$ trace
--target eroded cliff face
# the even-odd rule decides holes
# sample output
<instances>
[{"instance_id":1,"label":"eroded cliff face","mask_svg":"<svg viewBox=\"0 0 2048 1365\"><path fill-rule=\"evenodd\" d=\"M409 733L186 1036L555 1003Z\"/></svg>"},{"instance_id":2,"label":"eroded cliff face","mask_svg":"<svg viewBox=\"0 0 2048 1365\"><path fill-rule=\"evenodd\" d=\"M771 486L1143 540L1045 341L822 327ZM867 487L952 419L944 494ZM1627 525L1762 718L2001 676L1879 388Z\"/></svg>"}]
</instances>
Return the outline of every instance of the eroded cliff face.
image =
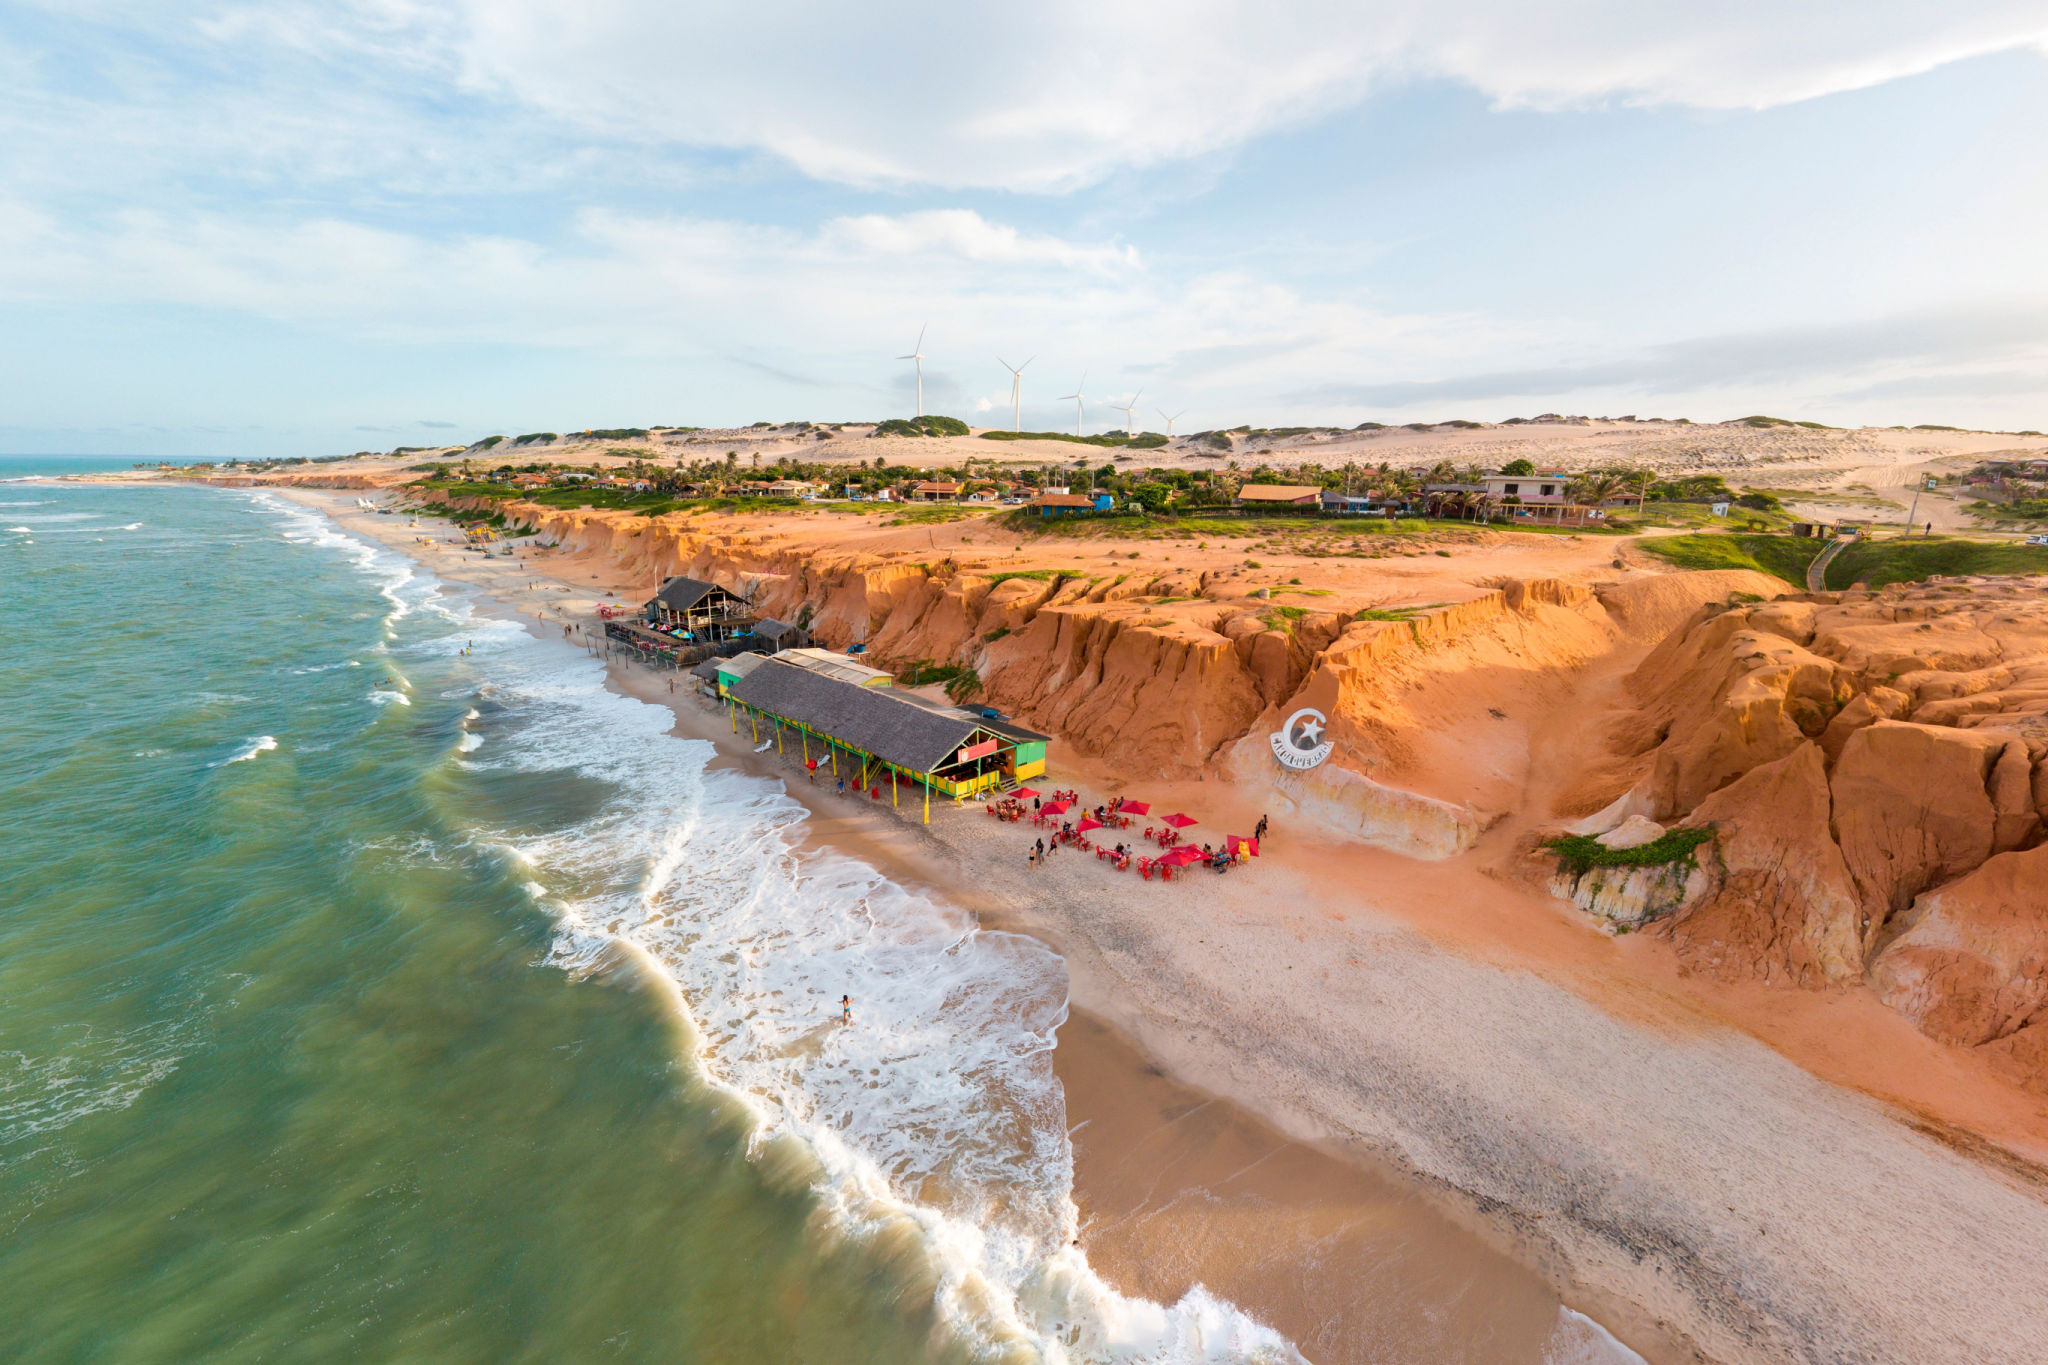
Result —
<instances>
[{"instance_id":1,"label":"eroded cliff face","mask_svg":"<svg viewBox=\"0 0 2048 1365\"><path fill-rule=\"evenodd\" d=\"M1628 681L1634 708L1614 720L1610 747L1635 765L1635 779L1604 810L1574 827L1590 834L1638 814L1672 825L1716 827L1710 886L1653 928L1673 942L1684 968L1723 977L1820 986L1869 980L1883 998L1937 1038L1983 1050L2048 1089L2048 920L2048 866L2042 841L2048 814L2048 577L1939 582L1703 608L1655 649Z\"/></svg>"},{"instance_id":2,"label":"eroded cliff face","mask_svg":"<svg viewBox=\"0 0 2048 1365\"><path fill-rule=\"evenodd\" d=\"M985 701L1137 776L1174 776L1217 768L1269 795L1276 810L1422 859L1460 855L1509 811L1596 834L1633 817L1716 828L1696 876L1580 878L1571 898L1658 910L1648 930L1669 938L1685 971L1810 988L1864 982L1934 1036L1971 1048L2048 1090L2048 865L2040 860L2048 811L2048 579L1979 580L1791 597L1776 580L1743 573L1668 574L1590 586L1552 580L1500 580L1453 604L1375 611L1313 595L1245 598L1242 586L1187 572L990 573L954 564L754 543L744 531L698 529L692 518L498 505L575 553L650 585L679 572L748 590L764 613L803 623L828 647L860 642L887 667L924 660L974 669ZM1596 732L1544 739L1551 716L1571 715L1590 663L1660 640L1624 680L1625 704ZM1275 764L1267 736L1303 705L1327 715L1334 757L1306 773ZM1532 764L1571 769L1539 802Z\"/></svg>"}]
</instances>

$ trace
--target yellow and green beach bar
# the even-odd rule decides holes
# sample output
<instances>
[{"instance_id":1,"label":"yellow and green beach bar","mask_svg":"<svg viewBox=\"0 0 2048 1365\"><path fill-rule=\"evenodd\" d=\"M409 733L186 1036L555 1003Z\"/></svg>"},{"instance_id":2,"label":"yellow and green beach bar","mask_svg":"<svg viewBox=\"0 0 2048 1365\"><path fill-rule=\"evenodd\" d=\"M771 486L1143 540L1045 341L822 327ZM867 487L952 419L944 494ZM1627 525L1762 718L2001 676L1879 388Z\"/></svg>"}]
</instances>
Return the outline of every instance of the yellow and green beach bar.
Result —
<instances>
[{"instance_id":1,"label":"yellow and green beach bar","mask_svg":"<svg viewBox=\"0 0 2048 1365\"><path fill-rule=\"evenodd\" d=\"M887 781L898 804L903 785L923 792L927 823L931 793L958 798L1037 776L1044 771L1047 737L1007 722L889 688L857 685L774 657L765 657L728 683L722 669L720 679L735 731L777 741L780 752L795 744L804 759L816 758L837 776L851 777L865 788Z\"/></svg>"}]
</instances>

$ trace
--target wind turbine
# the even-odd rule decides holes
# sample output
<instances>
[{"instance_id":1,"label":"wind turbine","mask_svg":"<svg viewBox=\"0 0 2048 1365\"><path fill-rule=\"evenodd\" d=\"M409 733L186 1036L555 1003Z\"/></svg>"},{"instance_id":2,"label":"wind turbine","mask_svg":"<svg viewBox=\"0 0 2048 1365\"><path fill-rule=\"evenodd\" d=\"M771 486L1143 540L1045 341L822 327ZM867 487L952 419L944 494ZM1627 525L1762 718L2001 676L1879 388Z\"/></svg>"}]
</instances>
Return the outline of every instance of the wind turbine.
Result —
<instances>
[{"instance_id":1,"label":"wind turbine","mask_svg":"<svg viewBox=\"0 0 2048 1365\"><path fill-rule=\"evenodd\" d=\"M1166 421L1166 435L1170 441L1173 436L1173 423L1188 410L1184 409L1179 413L1170 415L1166 414L1162 410L1154 409Z\"/></svg>"},{"instance_id":2,"label":"wind turbine","mask_svg":"<svg viewBox=\"0 0 2048 1365\"><path fill-rule=\"evenodd\" d=\"M1083 376L1075 394L1059 396L1062 401L1069 398L1074 399L1077 404L1076 437L1082 435L1083 403L1084 399L1086 371L1084 370Z\"/></svg>"},{"instance_id":3,"label":"wind turbine","mask_svg":"<svg viewBox=\"0 0 2048 1365\"><path fill-rule=\"evenodd\" d=\"M1128 405L1111 405L1113 410L1121 410L1126 412L1126 424L1125 433L1127 437L1135 436L1134 410L1138 399L1142 394L1142 390L1138 390L1130 401Z\"/></svg>"},{"instance_id":4,"label":"wind turbine","mask_svg":"<svg viewBox=\"0 0 2048 1365\"><path fill-rule=\"evenodd\" d=\"M999 362L1007 369L1011 370L1013 377L1012 393L1013 407L1013 430L1021 432L1021 372L1035 359L1034 355L1022 365L1014 367L1009 366L1008 362L998 357Z\"/></svg>"},{"instance_id":5,"label":"wind turbine","mask_svg":"<svg viewBox=\"0 0 2048 1365\"><path fill-rule=\"evenodd\" d=\"M922 418L922 380L921 363L923 358L921 349L923 339L929 324L925 324L921 329L917 344L911 354L897 357L899 359L911 359L916 363L917 375L917 418Z\"/></svg>"}]
</instances>

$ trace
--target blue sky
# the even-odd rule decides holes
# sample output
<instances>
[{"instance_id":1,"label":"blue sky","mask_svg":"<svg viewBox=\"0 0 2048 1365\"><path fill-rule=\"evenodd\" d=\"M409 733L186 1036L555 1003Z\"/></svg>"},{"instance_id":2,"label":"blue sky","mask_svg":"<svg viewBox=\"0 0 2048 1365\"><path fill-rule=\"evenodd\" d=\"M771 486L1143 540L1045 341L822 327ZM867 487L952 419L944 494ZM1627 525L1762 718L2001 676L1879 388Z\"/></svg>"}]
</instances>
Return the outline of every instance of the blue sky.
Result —
<instances>
[{"instance_id":1,"label":"blue sky","mask_svg":"<svg viewBox=\"0 0 2048 1365\"><path fill-rule=\"evenodd\" d=\"M1 450L310 455L585 426L875 418L911 410L911 367L896 361L927 323L926 408L1006 425L1009 379L994 358L1025 359L1025 426L1071 426L1071 390L1085 371L1091 429L1123 424L1107 405L1141 388L1140 418L1186 409L1179 426L1497 418L1550 410L1723 418L1761 411L1828 421L2048 428L2048 4L1673 4L1386 0L987 7L769 2L713 12L651 0L360 0L257 4L0 3Z\"/></svg>"}]
</instances>

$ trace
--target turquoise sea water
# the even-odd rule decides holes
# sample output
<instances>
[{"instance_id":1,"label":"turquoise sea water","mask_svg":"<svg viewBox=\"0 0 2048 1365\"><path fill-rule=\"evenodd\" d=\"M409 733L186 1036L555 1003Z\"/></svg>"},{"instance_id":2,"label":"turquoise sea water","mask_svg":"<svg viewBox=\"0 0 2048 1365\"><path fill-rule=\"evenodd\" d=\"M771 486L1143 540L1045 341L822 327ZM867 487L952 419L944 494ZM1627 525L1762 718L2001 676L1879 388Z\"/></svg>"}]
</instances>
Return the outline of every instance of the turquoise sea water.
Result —
<instances>
[{"instance_id":1,"label":"turquoise sea water","mask_svg":"<svg viewBox=\"0 0 2048 1365\"><path fill-rule=\"evenodd\" d=\"M260 491L14 482L53 465L0 460L0 643L0 1227L0 1360L585 1360L800 1361L1289 1359L1286 1344L1204 1295L1164 1308L1111 1294L1071 1248L1070 1155L1048 1053L1067 998L1061 963L1032 941L983 933L851 862L796 850L801 812L769 782L708 770L709 746L669 737L666 713L604 691L596 662L486 612L463 591ZM862 1003L858 1029L833 1025L842 990Z\"/></svg>"}]
</instances>

